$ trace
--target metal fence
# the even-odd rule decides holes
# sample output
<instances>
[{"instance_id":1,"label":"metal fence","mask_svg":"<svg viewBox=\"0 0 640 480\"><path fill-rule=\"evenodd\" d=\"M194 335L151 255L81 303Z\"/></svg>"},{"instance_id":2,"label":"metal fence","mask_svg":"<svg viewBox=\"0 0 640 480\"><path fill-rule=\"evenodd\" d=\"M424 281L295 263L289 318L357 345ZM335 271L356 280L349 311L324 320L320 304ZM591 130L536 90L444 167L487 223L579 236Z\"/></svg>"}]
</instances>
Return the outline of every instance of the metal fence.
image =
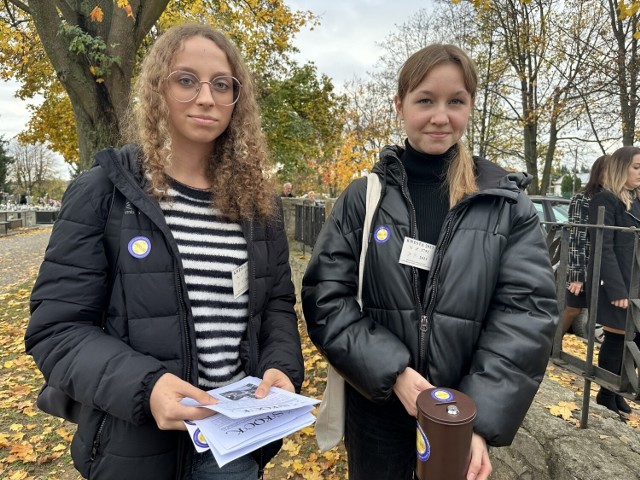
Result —
<instances>
[{"instance_id":1,"label":"metal fence","mask_svg":"<svg viewBox=\"0 0 640 480\"><path fill-rule=\"evenodd\" d=\"M302 242L302 244L313 248L317 239L319 233L325 221L326 215L326 209L324 204L319 204L315 202L305 202L301 205L295 204L295 240Z\"/></svg>"},{"instance_id":2,"label":"metal fence","mask_svg":"<svg viewBox=\"0 0 640 480\"><path fill-rule=\"evenodd\" d=\"M619 227L604 226L604 207L600 207L596 225L580 225L568 223L561 224L542 222L548 230L547 242L552 261L556 266L556 285L559 310L564 311L569 247L569 235L572 227L585 227L596 232L595 237L591 239L595 244L595 254L592 279L590 279L593 294L589 300L587 331L587 347L586 358L582 358L562 350L562 326L559 324L554 341L552 359L556 364L584 378L584 387L580 428L587 428L591 386L592 382L614 391L627 398L634 400L640 399L640 381L638 369L640 368L640 352L634 341L636 331L640 331L640 229ZM622 230L635 234L635 240L628 309L625 333L622 366L621 373L617 375L593 364L595 338L595 334L603 239L605 230Z\"/></svg>"}]
</instances>

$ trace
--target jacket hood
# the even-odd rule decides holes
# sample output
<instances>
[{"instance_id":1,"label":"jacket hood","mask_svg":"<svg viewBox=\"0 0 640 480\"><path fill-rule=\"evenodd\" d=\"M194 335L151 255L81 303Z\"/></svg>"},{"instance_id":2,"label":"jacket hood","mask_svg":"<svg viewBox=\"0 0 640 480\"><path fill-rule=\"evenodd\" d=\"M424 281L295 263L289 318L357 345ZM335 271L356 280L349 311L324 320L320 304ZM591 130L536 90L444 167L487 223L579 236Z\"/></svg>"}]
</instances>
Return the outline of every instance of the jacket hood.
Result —
<instances>
[{"instance_id":1,"label":"jacket hood","mask_svg":"<svg viewBox=\"0 0 640 480\"><path fill-rule=\"evenodd\" d=\"M483 158L473 156L474 168L479 191L483 194L493 194L507 197L515 200L520 192L530 184L532 177L525 172L509 173L501 167ZM388 145L383 148L380 154L380 159L376 164L372 171L381 176L384 184L390 183L400 185L405 181L406 173L400 159L405 149L397 145Z\"/></svg>"},{"instance_id":2,"label":"jacket hood","mask_svg":"<svg viewBox=\"0 0 640 480\"><path fill-rule=\"evenodd\" d=\"M142 167L141 157L142 153L138 145L127 144L119 149L111 147L107 148L96 153L94 160L93 167L100 166L107 174L112 181L117 184L116 178L125 175L133 177L137 184L142 186L146 183Z\"/></svg>"}]
</instances>

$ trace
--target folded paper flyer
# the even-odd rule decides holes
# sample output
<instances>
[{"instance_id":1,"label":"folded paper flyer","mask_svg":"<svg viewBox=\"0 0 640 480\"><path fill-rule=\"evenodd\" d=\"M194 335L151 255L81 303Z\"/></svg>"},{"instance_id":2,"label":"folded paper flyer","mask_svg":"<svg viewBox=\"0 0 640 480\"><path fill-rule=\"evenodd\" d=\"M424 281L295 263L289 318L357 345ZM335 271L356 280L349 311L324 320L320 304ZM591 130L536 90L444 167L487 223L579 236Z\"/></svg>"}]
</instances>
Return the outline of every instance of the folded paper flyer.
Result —
<instances>
[{"instance_id":1,"label":"folded paper flyer","mask_svg":"<svg viewBox=\"0 0 640 480\"><path fill-rule=\"evenodd\" d=\"M220 467L271 442L284 437L314 423L315 418L310 412L319 401L275 387L271 388L269 394L263 399L255 399L255 392L261 381L255 377L246 377L241 380L227 386L211 390L207 393L218 399L219 403L212 405L202 405L189 398L185 398L182 403L189 406L198 406L214 410L217 414L202 420L185 423L196 450L200 452L211 450Z\"/></svg>"}]
</instances>

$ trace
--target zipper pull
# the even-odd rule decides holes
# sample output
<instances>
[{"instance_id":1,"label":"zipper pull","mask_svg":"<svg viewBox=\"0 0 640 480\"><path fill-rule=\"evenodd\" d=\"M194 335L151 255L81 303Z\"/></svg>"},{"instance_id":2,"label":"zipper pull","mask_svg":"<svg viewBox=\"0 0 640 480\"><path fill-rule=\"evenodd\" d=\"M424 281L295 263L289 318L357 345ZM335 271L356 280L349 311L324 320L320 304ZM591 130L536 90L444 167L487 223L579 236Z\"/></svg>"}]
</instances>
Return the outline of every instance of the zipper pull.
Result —
<instances>
[{"instance_id":1,"label":"zipper pull","mask_svg":"<svg viewBox=\"0 0 640 480\"><path fill-rule=\"evenodd\" d=\"M421 315L420 324L420 331L424 333L426 333L428 329L428 319L427 315Z\"/></svg>"}]
</instances>

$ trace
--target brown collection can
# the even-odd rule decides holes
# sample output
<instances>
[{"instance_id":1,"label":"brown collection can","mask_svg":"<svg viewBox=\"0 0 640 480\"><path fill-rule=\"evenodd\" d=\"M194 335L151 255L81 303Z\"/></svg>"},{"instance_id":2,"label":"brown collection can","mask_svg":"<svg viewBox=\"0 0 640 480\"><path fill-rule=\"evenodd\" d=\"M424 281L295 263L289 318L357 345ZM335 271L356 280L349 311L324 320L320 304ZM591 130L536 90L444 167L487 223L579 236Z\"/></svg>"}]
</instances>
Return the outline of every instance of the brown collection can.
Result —
<instances>
[{"instance_id":1,"label":"brown collection can","mask_svg":"<svg viewBox=\"0 0 640 480\"><path fill-rule=\"evenodd\" d=\"M418 480L465 480L468 468L471 441L473 430L473 421L476 415L476 409L474 401L468 396L456 390L443 388L432 388L424 391L419 394L416 401L418 414L417 427L417 451L416 476Z\"/></svg>"}]
</instances>

